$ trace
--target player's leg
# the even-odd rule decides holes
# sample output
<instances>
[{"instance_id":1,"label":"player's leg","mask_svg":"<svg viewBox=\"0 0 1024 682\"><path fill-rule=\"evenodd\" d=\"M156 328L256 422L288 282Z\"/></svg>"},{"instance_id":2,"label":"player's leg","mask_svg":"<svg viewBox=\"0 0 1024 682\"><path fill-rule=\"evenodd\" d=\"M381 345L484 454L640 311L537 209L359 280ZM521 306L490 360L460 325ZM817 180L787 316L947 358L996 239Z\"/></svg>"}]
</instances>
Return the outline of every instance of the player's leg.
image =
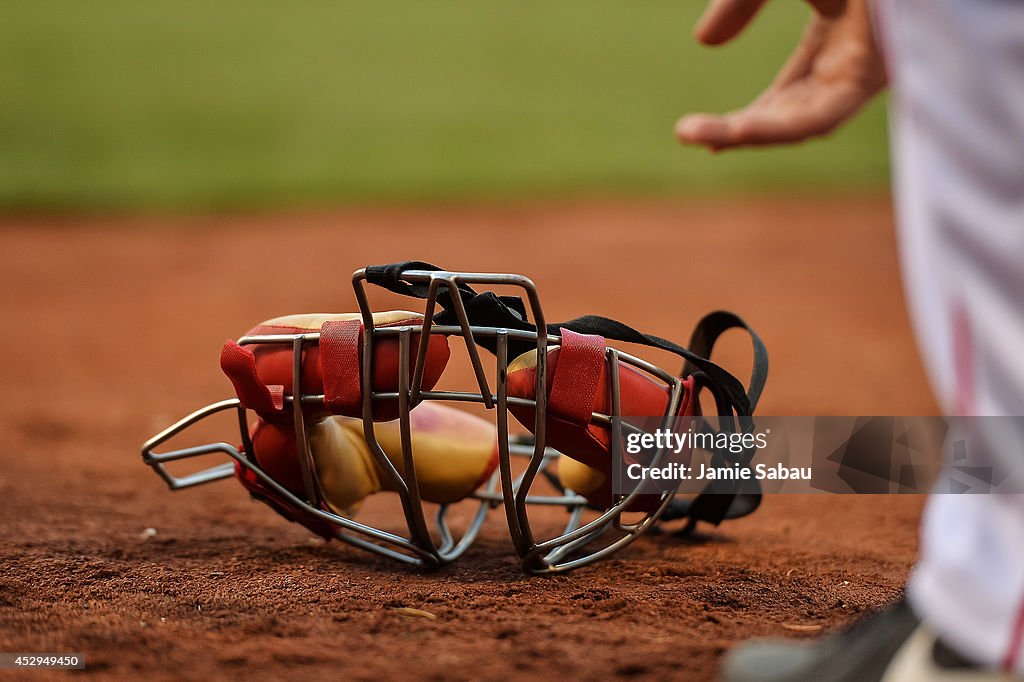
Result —
<instances>
[{"instance_id":1,"label":"player's leg","mask_svg":"<svg viewBox=\"0 0 1024 682\"><path fill-rule=\"evenodd\" d=\"M948 414L1024 416L1024 257L1024 30L1024 4L994 0L876 0L894 98L894 137L901 254L908 300L921 351L939 401ZM920 561L911 580L909 600L841 635L807 646L780 643L741 647L726 664L727 680L765 680L978 679L997 674L981 672L1000 668L1024 673L1024 496L996 494L962 495L940 493L932 498L926 512ZM1020 490L1013 480L1024 468L1024 434L1004 422L997 433L974 433L964 439L973 453L1012 476L1003 487ZM951 480L974 487L951 468L940 486Z\"/></svg>"},{"instance_id":2,"label":"player's leg","mask_svg":"<svg viewBox=\"0 0 1024 682\"><path fill-rule=\"evenodd\" d=\"M901 248L909 304L922 353L941 405L948 414L1024 416L1024 267L1024 67L1024 4L992 0L881 0L877 4L896 97L895 141ZM1021 491L1020 475L1024 470L1024 434L1017 420L983 420L954 425L949 454L952 467L947 469L926 509L920 560L911 578L909 594L912 607L948 644L979 664L1024 671L1024 643L1024 496L997 494L1001 491ZM994 494L959 495L942 492L987 487L956 467L958 456L981 468L994 467L1003 483Z\"/></svg>"},{"instance_id":3,"label":"player's leg","mask_svg":"<svg viewBox=\"0 0 1024 682\"><path fill-rule=\"evenodd\" d=\"M930 500L923 531L921 558L911 580L909 597L913 608L948 645L972 661L1024 673L1024 495L948 495L938 494Z\"/></svg>"}]
</instances>

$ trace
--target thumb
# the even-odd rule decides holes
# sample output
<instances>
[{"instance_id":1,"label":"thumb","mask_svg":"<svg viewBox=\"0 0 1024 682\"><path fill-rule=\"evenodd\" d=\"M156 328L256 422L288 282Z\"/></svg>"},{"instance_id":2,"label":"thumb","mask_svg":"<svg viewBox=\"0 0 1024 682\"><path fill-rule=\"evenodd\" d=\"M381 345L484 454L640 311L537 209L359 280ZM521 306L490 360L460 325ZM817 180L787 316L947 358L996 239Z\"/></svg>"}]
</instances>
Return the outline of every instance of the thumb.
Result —
<instances>
[{"instance_id":1,"label":"thumb","mask_svg":"<svg viewBox=\"0 0 1024 682\"><path fill-rule=\"evenodd\" d=\"M695 28L695 37L701 42L708 45L716 45L726 42L736 36L750 21L757 13L767 0L712 0L698 22Z\"/></svg>"}]
</instances>

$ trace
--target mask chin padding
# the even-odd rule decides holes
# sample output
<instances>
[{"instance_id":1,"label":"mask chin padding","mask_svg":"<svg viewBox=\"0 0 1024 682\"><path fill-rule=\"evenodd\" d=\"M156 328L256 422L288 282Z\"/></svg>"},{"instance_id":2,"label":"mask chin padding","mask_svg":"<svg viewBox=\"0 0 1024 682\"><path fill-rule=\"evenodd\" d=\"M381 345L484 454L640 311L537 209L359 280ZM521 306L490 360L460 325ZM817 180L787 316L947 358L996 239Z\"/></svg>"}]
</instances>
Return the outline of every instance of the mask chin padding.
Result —
<instances>
[{"instance_id":1,"label":"mask chin padding","mask_svg":"<svg viewBox=\"0 0 1024 682\"><path fill-rule=\"evenodd\" d=\"M602 489L608 486L608 477L598 470L575 460L565 455L559 455L557 462L557 475L559 483L562 488L570 490L587 498L588 502L598 505L602 502Z\"/></svg>"}]
</instances>

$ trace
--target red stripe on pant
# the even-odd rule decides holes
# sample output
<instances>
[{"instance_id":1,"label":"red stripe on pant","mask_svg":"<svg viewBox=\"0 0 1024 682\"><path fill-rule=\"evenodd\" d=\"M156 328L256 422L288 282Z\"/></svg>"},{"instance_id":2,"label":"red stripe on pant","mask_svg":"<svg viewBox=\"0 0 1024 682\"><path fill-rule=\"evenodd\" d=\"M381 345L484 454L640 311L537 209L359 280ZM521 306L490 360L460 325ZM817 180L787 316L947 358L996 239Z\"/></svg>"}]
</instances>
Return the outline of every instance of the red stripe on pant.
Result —
<instances>
[{"instance_id":1,"label":"red stripe on pant","mask_svg":"<svg viewBox=\"0 0 1024 682\"><path fill-rule=\"evenodd\" d=\"M1022 598L1014 625L1012 631L1009 647L1002 663L1003 669L1008 672L1013 672L1017 665L1018 659L1022 646L1024 646L1024 598Z\"/></svg>"}]
</instances>

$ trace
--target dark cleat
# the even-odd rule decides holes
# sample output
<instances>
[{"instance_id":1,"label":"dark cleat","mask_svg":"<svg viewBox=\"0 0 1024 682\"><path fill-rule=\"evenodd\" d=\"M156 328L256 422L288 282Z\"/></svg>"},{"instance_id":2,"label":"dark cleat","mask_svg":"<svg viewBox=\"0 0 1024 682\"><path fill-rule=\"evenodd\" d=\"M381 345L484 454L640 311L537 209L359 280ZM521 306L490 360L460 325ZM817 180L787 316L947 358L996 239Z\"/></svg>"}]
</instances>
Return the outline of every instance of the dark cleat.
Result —
<instances>
[{"instance_id":1,"label":"dark cleat","mask_svg":"<svg viewBox=\"0 0 1024 682\"><path fill-rule=\"evenodd\" d=\"M788 640L762 640L739 645L726 656L722 677L725 682L951 682L1010 680L1009 676L995 671L985 670L964 659L946 646L915 615L903 600L843 632L811 643L800 643Z\"/></svg>"}]
</instances>

